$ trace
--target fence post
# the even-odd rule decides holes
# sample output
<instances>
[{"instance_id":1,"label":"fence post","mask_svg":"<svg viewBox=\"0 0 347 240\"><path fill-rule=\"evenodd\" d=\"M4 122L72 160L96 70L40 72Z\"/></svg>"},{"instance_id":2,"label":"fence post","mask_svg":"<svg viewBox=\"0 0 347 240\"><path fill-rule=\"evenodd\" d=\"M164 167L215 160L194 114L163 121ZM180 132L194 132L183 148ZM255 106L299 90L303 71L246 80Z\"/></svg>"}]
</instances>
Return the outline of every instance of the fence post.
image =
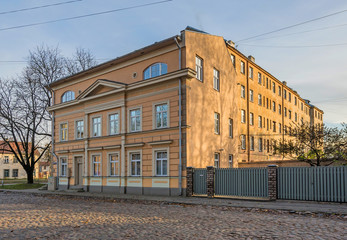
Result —
<instances>
[{"instance_id":1,"label":"fence post","mask_svg":"<svg viewBox=\"0 0 347 240\"><path fill-rule=\"evenodd\" d=\"M277 165L268 165L268 194L269 200L271 200L273 201L277 199Z\"/></svg>"},{"instance_id":2,"label":"fence post","mask_svg":"<svg viewBox=\"0 0 347 240\"><path fill-rule=\"evenodd\" d=\"M193 168L191 167L186 167L186 179L187 183L186 190L186 196L189 197L193 196Z\"/></svg>"},{"instance_id":3,"label":"fence post","mask_svg":"<svg viewBox=\"0 0 347 240\"><path fill-rule=\"evenodd\" d=\"M210 198L214 197L214 167L212 166L208 166L207 169L207 196Z\"/></svg>"}]
</instances>

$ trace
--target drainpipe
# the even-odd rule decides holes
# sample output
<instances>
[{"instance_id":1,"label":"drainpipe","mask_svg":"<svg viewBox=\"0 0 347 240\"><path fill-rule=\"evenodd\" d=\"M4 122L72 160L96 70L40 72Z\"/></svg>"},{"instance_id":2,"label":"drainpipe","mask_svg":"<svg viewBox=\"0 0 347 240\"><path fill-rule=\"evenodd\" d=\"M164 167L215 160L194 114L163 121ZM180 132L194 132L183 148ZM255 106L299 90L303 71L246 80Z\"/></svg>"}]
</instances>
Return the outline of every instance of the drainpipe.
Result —
<instances>
[{"instance_id":1,"label":"drainpipe","mask_svg":"<svg viewBox=\"0 0 347 240\"><path fill-rule=\"evenodd\" d=\"M250 161L250 116L249 103L250 99L249 94L250 94L249 83L249 62L247 58L246 63L246 72L247 94L246 92L247 99L246 97L247 103L246 119L247 127L247 157L249 163ZM252 117L254 118L254 116ZM254 119L252 120L254 121Z\"/></svg>"},{"instance_id":2,"label":"drainpipe","mask_svg":"<svg viewBox=\"0 0 347 240\"><path fill-rule=\"evenodd\" d=\"M53 162L53 157L55 157L57 162L57 166L56 170L57 174L57 188L59 185L59 160L55 152L55 144L54 140L55 134L54 128L55 122L55 113L53 110L52 115L52 122L51 126L52 140L51 139L52 143L51 144L52 148L51 153L52 151L52 160ZM52 107L55 103L55 94L53 89L52 92Z\"/></svg>"},{"instance_id":3,"label":"drainpipe","mask_svg":"<svg viewBox=\"0 0 347 240\"><path fill-rule=\"evenodd\" d=\"M182 112L181 114L182 108L182 92L181 88L182 82L181 78L179 78L179 194L181 197L182 193ZM181 70L181 47L178 42L178 37L175 37L174 39L176 43L179 50L179 70Z\"/></svg>"}]
</instances>

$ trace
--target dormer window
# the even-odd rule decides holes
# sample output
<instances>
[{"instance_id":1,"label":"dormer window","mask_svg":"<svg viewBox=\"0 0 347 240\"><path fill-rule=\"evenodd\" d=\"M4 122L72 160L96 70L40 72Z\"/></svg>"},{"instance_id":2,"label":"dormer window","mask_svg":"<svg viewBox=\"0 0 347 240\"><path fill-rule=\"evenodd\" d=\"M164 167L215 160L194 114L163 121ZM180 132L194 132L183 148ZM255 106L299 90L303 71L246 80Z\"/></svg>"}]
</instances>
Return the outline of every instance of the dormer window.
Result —
<instances>
[{"instance_id":1,"label":"dormer window","mask_svg":"<svg viewBox=\"0 0 347 240\"><path fill-rule=\"evenodd\" d=\"M62 95L61 100L62 103L74 100L75 99L75 95L73 91L68 91L66 92Z\"/></svg>"},{"instance_id":2,"label":"dormer window","mask_svg":"<svg viewBox=\"0 0 347 240\"><path fill-rule=\"evenodd\" d=\"M167 73L167 64L163 63L156 63L152 65L145 69L144 74L144 80L155 77L162 75Z\"/></svg>"}]
</instances>

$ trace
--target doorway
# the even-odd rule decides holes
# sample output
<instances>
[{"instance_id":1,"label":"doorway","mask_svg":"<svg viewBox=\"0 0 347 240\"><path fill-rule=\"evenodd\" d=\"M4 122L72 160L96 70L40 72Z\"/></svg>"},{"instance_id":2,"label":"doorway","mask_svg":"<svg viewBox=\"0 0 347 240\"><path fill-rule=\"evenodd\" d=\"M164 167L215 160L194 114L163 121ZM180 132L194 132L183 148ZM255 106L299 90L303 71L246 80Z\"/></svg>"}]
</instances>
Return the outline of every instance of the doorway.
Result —
<instances>
[{"instance_id":1,"label":"doorway","mask_svg":"<svg viewBox=\"0 0 347 240\"><path fill-rule=\"evenodd\" d=\"M77 156L79 157L75 157L75 185L83 185L83 164L82 160L83 160L82 156Z\"/></svg>"}]
</instances>

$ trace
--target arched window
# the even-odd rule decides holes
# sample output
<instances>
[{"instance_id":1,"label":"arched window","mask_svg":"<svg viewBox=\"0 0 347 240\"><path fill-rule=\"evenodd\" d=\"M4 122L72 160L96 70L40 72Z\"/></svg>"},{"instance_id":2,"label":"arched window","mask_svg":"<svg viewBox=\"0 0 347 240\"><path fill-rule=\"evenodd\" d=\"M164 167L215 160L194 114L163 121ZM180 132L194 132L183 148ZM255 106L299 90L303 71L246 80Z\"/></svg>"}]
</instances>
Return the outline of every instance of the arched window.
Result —
<instances>
[{"instance_id":1,"label":"arched window","mask_svg":"<svg viewBox=\"0 0 347 240\"><path fill-rule=\"evenodd\" d=\"M75 95L73 91L68 91L66 92L62 95L61 100L62 103L74 100L75 99Z\"/></svg>"},{"instance_id":2,"label":"arched window","mask_svg":"<svg viewBox=\"0 0 347 240\"><path fill-rule=\"evenodd\" d=\"M145 69L144 74L144 80L147 79L159 76L167 73L167 64L163 63L156 63L152 65Z\"/></svg>"}]
</instances>

